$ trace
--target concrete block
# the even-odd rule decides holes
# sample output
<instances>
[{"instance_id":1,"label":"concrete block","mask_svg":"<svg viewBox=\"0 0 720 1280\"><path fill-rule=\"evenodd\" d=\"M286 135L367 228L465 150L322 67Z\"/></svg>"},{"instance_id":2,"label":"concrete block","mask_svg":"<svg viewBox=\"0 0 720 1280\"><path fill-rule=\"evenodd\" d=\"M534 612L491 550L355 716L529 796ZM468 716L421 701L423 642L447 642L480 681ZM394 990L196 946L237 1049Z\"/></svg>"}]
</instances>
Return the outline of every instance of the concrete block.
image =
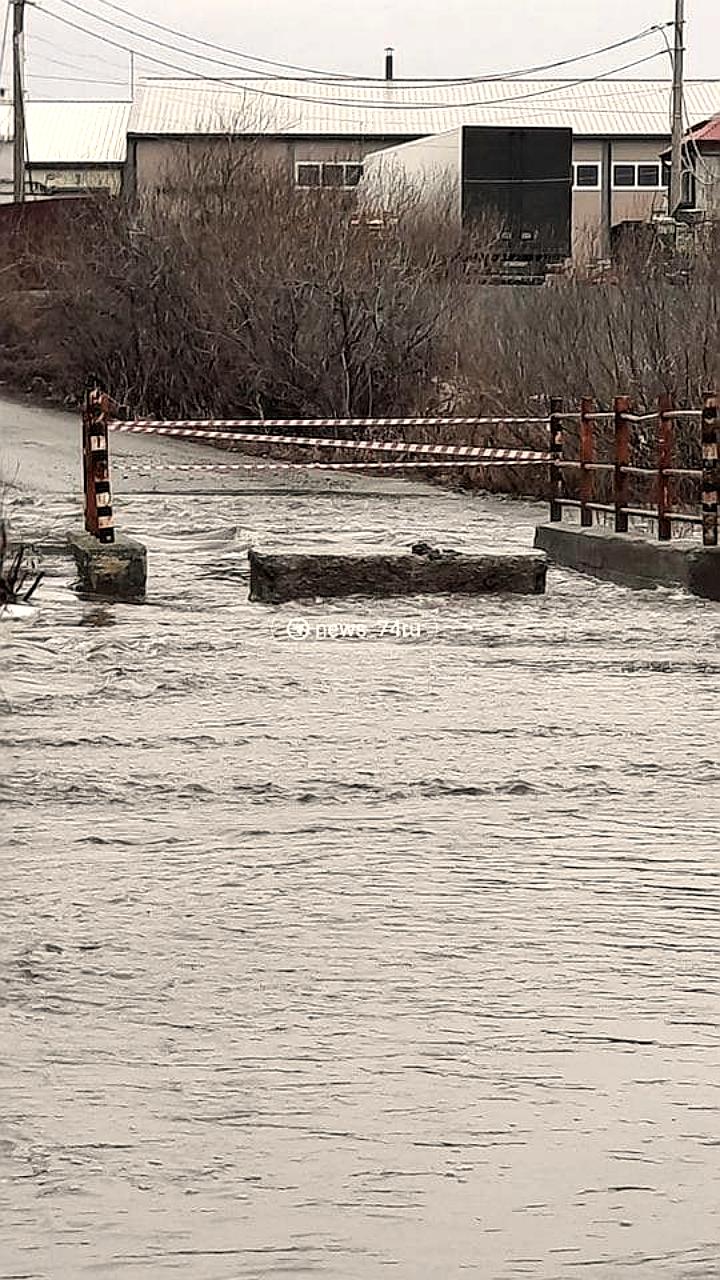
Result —
<instances>
[{"instance_id":1,"label":"concrete block","mask_svg":"<svg viewBox=\"0 0 720 1280\"><path fill-rule=\"evenodd\" d=\"M546 558L533 552L521 555L440 553L430 556L408 554L388 555L268 554L250 550L249 554L250 570L250 600L274 603L318 597L325 598L358 595L382 598L418 594L485 594L490 593L539 594L545 590Z\"/></svg>"},{"instance_id":2,"label":"concrete block","mask_svg":"<svg viewBox=\"0 0 720 1280\"><path fill-rule=\"evenodd\" d=\"M71 531L66 538L77 568L80 591L84 593L123 600L140 600L145 596L147 576L147 555L145 545L116 532L114 543L101 543L85 531Z\"/></svg>"},{"instance_id":3,"label":"concrete block","mask_svg":"<svg viewBox=\"0 0 720 1280\"><path fill-rule=\"evenodd\" d=\"M688 556L688 589L697 596L714 601L720 601L720 547L697 547Z\"/></svg>"},{"instance_id":4,"label":"concrete block","mask_svg":"<svg viewBox=\"0 0 720 1280\"><path fill-rule=\"evenodd\" d=\"M701 597L714 600L720 599L720 548L705 548L693 540L677 539L665 542L600 528L586 528L558 523L552 523L536 527L535 547L544 550L551 561L580 572L636 588L650 588L660 586L678 586Z\"/></svg>"}]
</instances>

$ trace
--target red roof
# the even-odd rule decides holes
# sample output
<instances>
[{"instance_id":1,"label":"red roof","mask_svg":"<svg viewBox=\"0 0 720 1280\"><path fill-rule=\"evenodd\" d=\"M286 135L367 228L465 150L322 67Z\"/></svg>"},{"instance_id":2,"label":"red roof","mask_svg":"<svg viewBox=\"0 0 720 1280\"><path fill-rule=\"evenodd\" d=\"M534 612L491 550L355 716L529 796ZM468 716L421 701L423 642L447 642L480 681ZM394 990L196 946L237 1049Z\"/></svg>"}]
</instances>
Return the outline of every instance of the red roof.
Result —
<instances>
[{"instance_id":1,"label":"red roof","mask_svg":"<svg viewBox=\"0 0 720 1280\"><path fill-rule=\"evenodd\" d=\"M720 144L720 114L712 119L698 126L685 136L688 141Z\"/></svg>"}]
</instances>

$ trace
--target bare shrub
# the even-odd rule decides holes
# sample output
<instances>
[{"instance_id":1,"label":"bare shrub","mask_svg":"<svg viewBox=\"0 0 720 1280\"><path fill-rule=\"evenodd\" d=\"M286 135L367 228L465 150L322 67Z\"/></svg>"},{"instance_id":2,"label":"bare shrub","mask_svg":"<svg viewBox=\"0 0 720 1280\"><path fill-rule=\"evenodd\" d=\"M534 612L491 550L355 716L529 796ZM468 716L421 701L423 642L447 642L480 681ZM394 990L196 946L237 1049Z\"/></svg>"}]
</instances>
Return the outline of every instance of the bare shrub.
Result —
<instances>
[{"instance_id":1,"label":"bare shrub","mask_svg":"<svg viewBox=\"0 0 720 1280\"><path fill-rule=\"evenodd\" d=\"M571 404L590 394L606 409L616 393L631 395L641 411L662 391L671 391L680 405L695 404L720 375L717 335L720 306L720 238L713 232L687 258L669 256L655 242L625 254L605 278L590 278L583 267L540 288L486 284L501 229L491 223L462 231L444 195L429 209L410 189L378 226L362 216L349 192L294 190L285 172L262 161L253 144L180 157L164 190L132 204L100 199L86 218L32 249L32 278L45 284L30 324L16 301L6 307L6 377L38 377L60 397L78 392L89 369L136 412L172 418L192 416L309 417L447 415L542 416L549 394L563 395ZM477 429L474 442L546 446L545 429L508 426L504 431ZM543 470L492 472L493 487L542 491ZM696 460L697 432L692 428L680 443L683 466ZM488 474L457 470L446 483L488 483ZM17 263L9 262L7 275L17 293Z\"/></svg>"},{"instance_id":2,"label":"bare shrub","mask_svg":"<svg viewBox=\"0 0 720 1280\"><path fill-rule=\"evenodd\" d=\"M660 392L672 393L679 407L698 407L704 392L720 383L720 228L708 229L687 255L671 254L656 239L622 255L604 279L591 281L581 272L553 279L543 288L485 289L467 293L463 306L467 324L459 335L457 410L505 414L522 413L531 405L546 407L549 394L565 397L569 409L577 406L582 396L594 396L600 410L610 410L614 395L629 394L638 412L653 412ZM676 432L677 466L699 466L700 434L697 422L680 422ZM653 423L633 430L634 463L651 466L656 454ZM535 429L508 429L505 443L534 444L542 442ZM612 427L598 424L598 450L610 452ZM569 455L577 447L577 429L567 423Z\"/></svg>"},{"instance_id":3,"label":"bare shrub","mask_svg":"<svg viewBox=\"0 0 720 1280\"><path fill-rule=\"evenodd\" d=\"M102 210L102 235L67 247L62 261L54 263L54 299L50 321L64 381L77 384L90 366L123 398L145 411L162 415L336 416L405 413L427 400L439 371L451 364L454 285L467 275L469 251L481 258L485 247L449 221L424 213L419 203L405 211L402 221L374 231L354 216L340 192L298 192L251 152L229 151L193 162L184 182L130 210L117 203Z\"/></svg>"},{"instance_id":4,"label":"bare shrub","mask_svg":"<svg viewBox=\"0 0 720 1280\"><path fill-rule=\"evenodd\" d=\"M29 554L27 548L22 544L13 548L10 544L9 536L5 520L0 515L0 605L21 602L29 602L43 576L42 572L37 571L33 563L29 563Z\"/></svg>"}]
</instances>

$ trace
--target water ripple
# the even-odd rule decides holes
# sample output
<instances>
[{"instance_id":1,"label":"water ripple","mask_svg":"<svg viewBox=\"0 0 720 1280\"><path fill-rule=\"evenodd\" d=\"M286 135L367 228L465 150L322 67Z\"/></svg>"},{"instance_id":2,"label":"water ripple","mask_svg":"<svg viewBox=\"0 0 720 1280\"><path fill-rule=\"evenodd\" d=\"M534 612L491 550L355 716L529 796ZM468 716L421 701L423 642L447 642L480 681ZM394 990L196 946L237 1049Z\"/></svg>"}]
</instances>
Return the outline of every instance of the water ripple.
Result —
<instances>
[{"instance_id":1,"label":"water ripple","mask_svg":"<svg viewBox=\"0 0 720 1280\"><path fill-rule=\"evenodd\" d=\"M404 546L429 532L448 546L530 546L535 508L454 496L316 501L308 495L121 497L122 523L149 541L151 593L147 608L82 603L70 592L67 562L53 558L38 618L3 635L5 849L0 907L0 1274L5 1277L225 1280L322 1276L335 1280L486 1278L679 1280L720 1275L717 1145L720 1141L720 849L718 731L720 608L671 591L633 592L552 570L545 598L326 602L271 608L247 603L246 545ZM369 641L290 642L277 636L295 617L372 623ZM425 625L424 643L402 644L375 626L387 616ZM47 528L62 527L69 504L52 498L42 505ZM14 519L36 519L32 503L17 504Z\"/></svg>"}]
</instances>

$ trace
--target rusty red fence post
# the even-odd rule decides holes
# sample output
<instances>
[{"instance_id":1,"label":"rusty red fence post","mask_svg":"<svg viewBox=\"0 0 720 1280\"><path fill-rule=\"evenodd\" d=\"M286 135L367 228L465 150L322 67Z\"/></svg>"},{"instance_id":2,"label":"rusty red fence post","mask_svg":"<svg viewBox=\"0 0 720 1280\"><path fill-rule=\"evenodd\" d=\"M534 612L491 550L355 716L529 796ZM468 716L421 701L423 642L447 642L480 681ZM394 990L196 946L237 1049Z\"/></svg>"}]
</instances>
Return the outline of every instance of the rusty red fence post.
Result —
<instances>
[{"instance_id":1,"label":"rusty red fence post","mask_svg":"<svg viewBox=\"0 0 720 1280\"><path fill-rule=\"evenodd\" d=\"M549 467L550 493L550 522L558 522L562 520L563 508L562 509L563 485L562 471L558 463L562 460L563 450L563 422L562 418L563 402L560 398L550 397L550 413L549 428L551 461Z\"/></svg>"},{"instance_id":2,"label":"rusty red fence post","mask_svg":"<svg viewBox=\"0 0 720 1280\"><path fill-rule=\"evenodd\" d=\"M99 387L94 379L90 379L85 394L83 405L83 472L85 507L85 530L102 543L113 543L114 537L108 439L109 398Z\"/></svg>"},{"instance_id":3,"label":"rusty red fence post","mask_svg":"<svg viewBox=\"0 0 720 1280\"><path fill-rule=\"evenodd\" d=\"M83 397L82 408L82 456L83 478L84 516L85 530L94 535L95 531L93 516L96 511L95 505L90 493L91 478L90 434L92 421L89 410L89 391L86 391Z\"/></svg>"},{"instance_id":4,"label":"rusty red fence post","mask_svg":"<svg viewBox=\"0 0 720 1280\"><path fill-rule=\"evenodd\" d=\"M592 502L594 489L593 480L593 474L588 465L594 461L594 412L596 407L594 399L590 397L582 397L580 411L580 432L579 437L581 470L580 475L579 495L580 503L580 522L582 527L590 527L593 523L593 513L588 504Z\"/></svg>"},{"instance_id":5,"label":"rusty red fence post","mask_svg":"<svg viewBox=\"0 0 720 1280\"><path fill-rule=\"evenodd\" d=\"M628 507L629 478L625 469L630 463L630 425L625 415L630 412L631 403L627 395L614 398L614 484L615 532L625 533L628 529Z\"/></svg>"},{"instance_id":6,"label":"rusty red fence post","mask_svg":"<svg viewBox=\"0 0 720 1280\"><path fill-rule=\"evenodd\" d=\"M718 437L718 408L716 395L708 393L704 397L702 416L702 529L704 546L718 546L718 488L720 487Z\"/></svg>"},{"instance_id":7,"label":"rusty red fence post","mask_svg":"<svg viewBox=\"0 0 720 1280\"><path fill-rule=\"evenodd\" d=\"M670 478L666 473L672 467L674 446L674 419L670 416L674 407L672 394L664 393L659 396L658 402L657 457L658 464L657 487L657 523L659 540L670 541L672 536Z\"/></svg>"}]
</instances>

